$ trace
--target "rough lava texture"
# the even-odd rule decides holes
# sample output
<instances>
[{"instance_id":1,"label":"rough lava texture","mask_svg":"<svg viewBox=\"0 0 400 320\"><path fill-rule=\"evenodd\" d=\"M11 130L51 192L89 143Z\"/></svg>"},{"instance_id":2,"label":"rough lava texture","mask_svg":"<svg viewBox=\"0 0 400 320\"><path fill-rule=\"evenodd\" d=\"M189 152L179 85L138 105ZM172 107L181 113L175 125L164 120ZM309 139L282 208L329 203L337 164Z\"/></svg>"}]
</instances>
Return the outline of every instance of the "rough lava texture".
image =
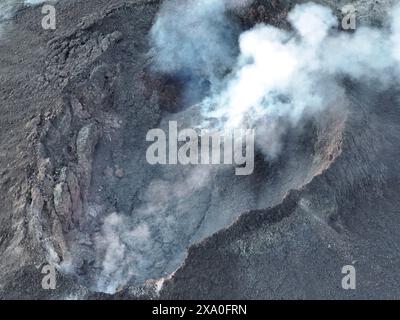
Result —
<instances>
[{"instance_id":1,"label":"rough lava texture","mask_svg":"<svg viewBox=\"0 0 400 320\"><path fill-rule=\"evenodd\" d=\"M149 129L161 126L170 118L185 121L194 117L193 106L182 111L182 80L151 71L152 59L148 35L160 5L158 0L71 0L57 2L57 30L49 31L42 30L40 6L18 7L13 18L6 23L0 41L0 183L0 298L33 299L197 299L396 298L400 296L398 267L400 263L400 199L399 195L400 169L400 113L397 87L383 94L349 81L346 86L348 99L339 102L336 111L327 111L286 135L282 153L276 160L269 162L257 156L255 174L244 179L228 174L213 175L213 183L187 202L193 215L179 219L193 219L189 235L179 229L169 243L153 248L159 260L152 260L113 294L102 293L98 283L104 268L95 243L105 217L112 212L134 213L143 191L158 175L170 176L176 172L156 169L146 163L145 154L147 146L145 135ZM295 1L257 0L248 8L231 13L245 29L263 21L286 29L285 16ZM381 25L390 1L374 1L360 0L357 6L362 24ZM41 268L49 262L59 265L56 290L43 290ZM358 290L342 290L341 267L352 263L357 267ZM319 0L337 12L347 1Z\"/></svg>"}]
</instances>

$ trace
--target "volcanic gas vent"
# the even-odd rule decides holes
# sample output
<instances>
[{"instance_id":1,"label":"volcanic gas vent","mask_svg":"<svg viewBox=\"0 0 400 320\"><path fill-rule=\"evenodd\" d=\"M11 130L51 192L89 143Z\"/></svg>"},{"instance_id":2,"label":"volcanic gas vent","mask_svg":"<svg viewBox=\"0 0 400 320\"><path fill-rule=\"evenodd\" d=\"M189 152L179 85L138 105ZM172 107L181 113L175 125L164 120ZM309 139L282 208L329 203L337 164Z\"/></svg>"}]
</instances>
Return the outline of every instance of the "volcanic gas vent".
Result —
<instances>
[{"instance_id":1,"label":"volcanic gas vent","mask_svg":"<svg viewBox=\"0 0 400 320\"><path fill-rule=\"evenodd\" d=\"M310 121L301 128L287 131L282 141L282 151L275 159L265 160L263 153L257 152L254 174L247 176L236 176L233 167L166 165L151 166L146 159L146 151L149 145L145 138L146 132L154 127L165 128L171 119L183 125L198 123L199 110L197 105L178 113L161 115L156 92L147 100L142 92L141 103L131 107L118 103L124 100L125 86L133 85L137 79L129 80L131 72L122 68L101 66L94 68L89 79L74 89L63 106L64 110L43 139L44 149L59 173L55 182L53 194L55 215L60 219L66 244L62 254L64 270L76 273L87 286L99 291L113 292L120 286L128 283L140 284L149 279L158 279L175 271L183 262L188 246L230 225L240 214L253 209L269 207L279 203L289 190L299 188L311 180L314 175L321 173L340 152L340 137L345 118L329 115L321 116L318 121ZM71 158L59 159L54 157L60 149ZM94 99L101 88L102 94L101 100ZM140 91L134 96L138 99Z\"/></svg>"},{"instance_id":2,"label":"volcanic gas vent","mask_svg":"<svg viewBox=\"0 0 400 320\"><path fill-rule=\"evenodd\" d=\"M56 115L42 130L38 151L37 175L32 193L33 197L32 210L34 214L45 208L50 218L42 227L51 259L60 264L64 271L76 275L82 283L94 290L112 293L125 284L141 284L147 280L165 277L177 270L184 261L188 247L222 229L230 226L242 213L279 204L290 190L300 188L326 169L340 153L341 134L346 117L346 97L341 95L331 104L336 109L322 114L316 110L298 110L292 113L290 102L299 103L285 91L280 94L271 93L270 82L262 82L262 91L247 91L248 87L241 87L241 76L243 56L235 57L240 49L235 38L240 27L226 16L225 7L212 1L215 11L199 5L196 10L198 18L207 18L199 30L205 38L214 27L218 48L200 46L196 65L185 62L187 51L182 57L182 64L173 66L173 70L159 69L180 46L162 47L168 44L159 41L163 29L170 29L172 37L179 26L169 25L168 15L171 9L163 6L150 32L151 25L147 22L134 26L150 34L151 42L128 42L131 19L126 19L123 29L113 30L113 20L119 9L109 11L100 24L93 23L86 33L79 31L52 41L49 46L58 50L60 56L67 57L64 66L75 80L65 85L63 99L58 102ZM254 171L251 175L239 176L232 165L151 165L146 157L149 144L145 135L155 127L166 131L172 121L180 128L228 130L234 126L256 129ZM183 6L181 24L189 23L187 16L189 7ZM182 82L170 81L178 74L190 75ZM60 59L52 53L50 68ZM232 83L238 84L235 97L231 95ZM89 60L87 70L81 61L84 55ZM130 14L140 16L141 12L135 8ZM162 77L157 84L148 80ZM258 111L255 117L248 117L254 110ZM189 37L186 41L190 44L194 41ZM280 105L282 113L276 113ZM226 37L226 28L230 36Z\"/></svg>"},{"instance_id":3,"label":"volcanic gas vent","mask_svg":"<svg viewBox=\"0 0 400 320\"><path fill-rule=\"evenodd\" d=\"M244 212L278 205L292 189L300 189L329 167L341 153L342 134L349 109L349 103L346 82L378 80L382 88L398 76L390 70L397 70L397 21L388 36L377 30L361 29L353 34L337 31L337 20L330 9L314 4L297 5L288 15L286 21L292 25L291 31L268 25L258 25L248 31L228 1L210 0L205 1L166 1L159 9L154 24L140 18L141 14L156 15L155 10L145 6L131 10L117 31L114 27L119 8L110 9L100 18L93 18L83 29L49 42L50 54L47 72L58 75L68 73L75 80L66 82L61 76L56 84L63 86L63 99L57 104L57 113L51 123L44 126L39 145L35 185L32 189L32 213L41 223L39 212L46 211L50 220L42 224L48 252L65 271L77 275L85 285L95 290L113 293L121 286L128 284L140 284L150 279L159 279L173 273L183 263L189 246L229 226ZM172 163L150 163L147 154L150 144L146 137L152 129L168 132L171 123L175 123L179 131L186 128L216 130L222 132L238 129L255 129L254 170L243 176L236 175L234 166ZM134 28L150 37L137 39L132 35L133 21L131 16L139 18ZM381 59L381 51L370 45L371 39L379 41L387 56ZM174 19L178 11L180 20Z\"/></svg>"}]
</instances>

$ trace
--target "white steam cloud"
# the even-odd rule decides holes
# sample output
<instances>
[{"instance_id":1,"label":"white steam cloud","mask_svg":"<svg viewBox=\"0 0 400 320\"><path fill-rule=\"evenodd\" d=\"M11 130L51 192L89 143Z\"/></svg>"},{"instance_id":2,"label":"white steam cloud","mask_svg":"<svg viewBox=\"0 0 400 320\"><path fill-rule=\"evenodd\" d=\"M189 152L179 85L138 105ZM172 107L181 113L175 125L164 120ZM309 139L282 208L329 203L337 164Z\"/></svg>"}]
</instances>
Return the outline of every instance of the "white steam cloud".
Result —
<instances>
[{"instance_id":1,"label":"white steam cloud","mask_svg":"<svg viewBox=\"0 0 400 320\"><path fill-rule=\"evenodd\" d=\"M172 74L189 73L204 77L215 85L217 81L230 69L235 62L238 53L236 43L240 30L226 15L227 9L240 8L254 0L168 0L163 2L162 6L151 31L151 38L154 49L154 67L161 72Z\"/></svg>"},{"instance_id":2,"label":"white steam cloud","mask_svg":"<svg viewBox=\"0 0 400 320\"><path fill-rule=\"evenodd\" d=\"M167 276L178 268L185 255L186 248L202 220L207 207L207 195L201 190L206 187L210 177L210 167L204 168L200 167L183 170L179 167L173 166L160 173L160 177L150 183L144 191L140 206L134 209L130 216L114 213L106 217L101 232L96 240L97 247L102 263L102 270L97 283L97 290L113 294L117 288L133 278L137 284L156 277ZM201 197L205 200L198 201Z\"/></svg>"},{"instance_id":3,"label":"white steam cloud","mask_svg":"<svg viewBox=\"0 0 400 320\"><path fill-rule=\"evenodd\" d=\"M265 25L259 25L240 36L240 54L238 62L223 91L205 100L203 104L205 116L218 119L222 128L249 127L256 128L259 137L258 144L267 157L274 157L279 151L280 142L279 136L284 134L286 125L296 125L305 118L327 108L334 108L345 94L342 81L345 76L359 82L367 82L383 89L398 80L400 49L400 20L399 9L395 10L393 16L392 31L361 27L354 33L337 32L338 21L330 9L311 3L296 6L287 17L294 30L290 32ZM280 127L275 136L268 134Z\"/></svg>"}]
</instances>

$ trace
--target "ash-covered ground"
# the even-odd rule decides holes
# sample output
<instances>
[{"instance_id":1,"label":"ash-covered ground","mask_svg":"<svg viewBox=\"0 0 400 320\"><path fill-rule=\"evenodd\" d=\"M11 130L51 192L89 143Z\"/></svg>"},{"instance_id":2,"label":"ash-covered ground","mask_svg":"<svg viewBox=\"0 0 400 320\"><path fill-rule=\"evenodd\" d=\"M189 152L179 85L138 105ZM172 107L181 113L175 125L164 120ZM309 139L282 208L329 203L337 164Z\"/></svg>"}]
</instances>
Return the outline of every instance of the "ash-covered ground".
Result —
<instances>
[{"instance_id":1,"label":"ash-covered ground","mask_svg":"<svg viewBox=\"0 0 400 320\"><path fill-rule=\"evenodd\" d=\"M6 1L0 8L0 122L0 299L382 299L399 297L400 265L400 186L400 107L398 87L400 76L400 11L393 0L355 0L357 23L356 30L342 30L342 8L349 1L234 0L170 1L148 0L64 0L49 2L56 10L56 29L43 30L42 1ZM168 121L176 121L181 128L215 124L219 129L242 124L256 129L255 171L249 176L236 176L233 167L150 165L146 158L146 135L152 128L168 128ZM42 289L43 267L50 264L57 269L55 290ZM342 267L352 265L356 271L356 289L344 290Z\"/></svg>"}]
</instances>

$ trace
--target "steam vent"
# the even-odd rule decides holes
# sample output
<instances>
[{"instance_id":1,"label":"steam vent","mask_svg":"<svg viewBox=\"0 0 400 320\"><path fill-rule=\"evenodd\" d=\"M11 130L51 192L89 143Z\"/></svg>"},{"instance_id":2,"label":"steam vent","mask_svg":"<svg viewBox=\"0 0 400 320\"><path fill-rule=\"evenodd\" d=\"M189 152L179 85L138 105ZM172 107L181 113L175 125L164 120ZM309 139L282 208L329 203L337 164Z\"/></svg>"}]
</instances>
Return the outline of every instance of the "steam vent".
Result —
<instances>
[{"instance_id":1,"label":"steam vent","mask_svg":"<svg viewBox=\"0 0 400 320\"><path fill-rule=\"evenodd\" d=\"M137 299L141 300L240 299L392 299L400 297L400 4L394 0L317 0L313 2L285 0L1 0L0 11L0 299Z\"/></svg>"}]
</instances>

